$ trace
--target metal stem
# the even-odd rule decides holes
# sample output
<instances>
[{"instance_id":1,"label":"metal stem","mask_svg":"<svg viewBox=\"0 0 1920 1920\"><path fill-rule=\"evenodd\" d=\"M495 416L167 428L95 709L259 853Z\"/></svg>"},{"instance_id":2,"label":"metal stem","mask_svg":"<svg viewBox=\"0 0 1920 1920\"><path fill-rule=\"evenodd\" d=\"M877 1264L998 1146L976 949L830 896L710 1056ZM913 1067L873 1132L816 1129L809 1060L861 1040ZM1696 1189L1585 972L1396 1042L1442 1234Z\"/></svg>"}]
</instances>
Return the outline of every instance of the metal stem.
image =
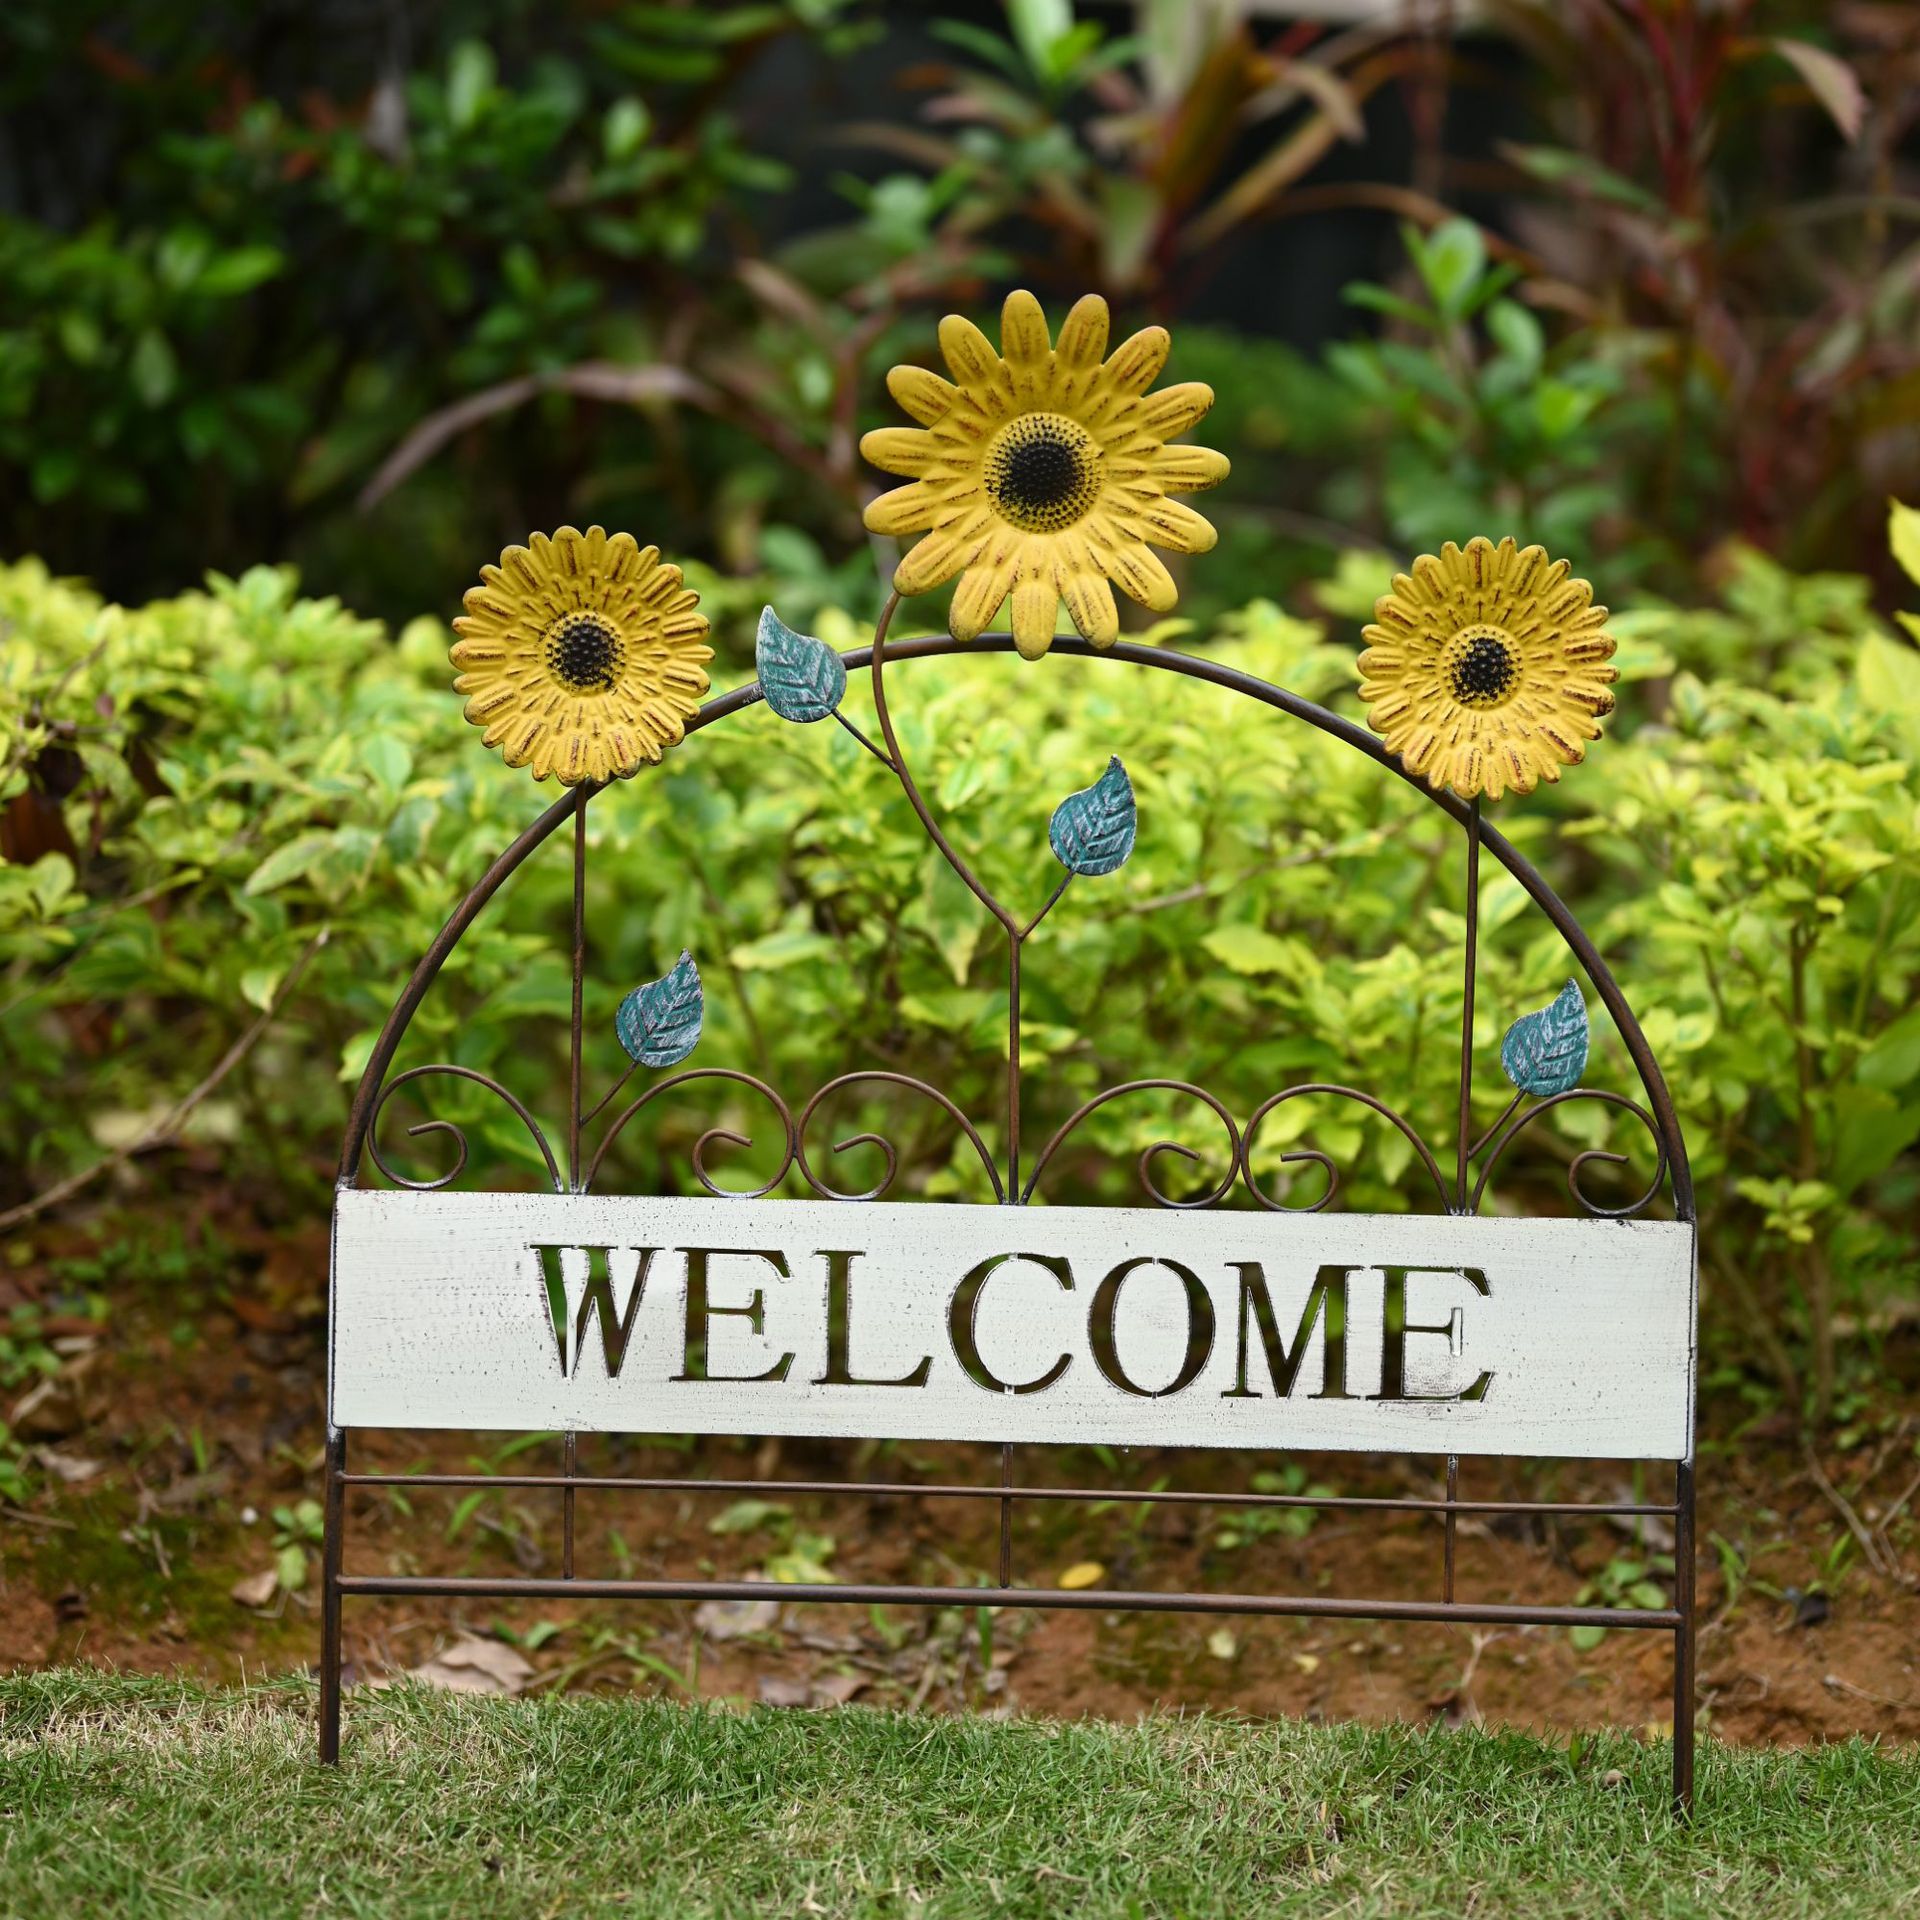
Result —
<instances>
[{"instance_id":1,"label":"metal stem","mask_svg":"<svg viewBox=\"0 0 1920 1920\"><path fill-rule=\"evenodd\" d=\"M581 787L575 808L573 844L572 927L569 1110L568 1117L568 1189L579 1192L582 1119L584 980L586 944L585 903L586 844L586 806L590 789Z\"/></svg>"},{"instance_id":2,"label":"metal stem","mask_svg":"<svg viewBox=\"0 0 1920 1920\"><path fill-rule=\"evenodd\" d=\"M1009 985L1007 1102L1007 1184L1008 1204L1019 1204L1021 1096L1021 965L1023 937L1019 931L1010 929L1008 937L1008 981Z\"/></svg>"},{"instance_id":3,"label":"metal stem","mask_svg":"<svg viewBox=\"0 0 1920 1920\"><path fill-rule=\"evenodd\" d=\"M927 836L949 866L1011 936L1018 930L1013 916L984 885L964 858L958 853L930 809L909 766L896 731L886 697L883 666L886 635L900 598L897 592L890 594L877 621L870 656L870 687L888 758Z\"/></svg>"},{"instance_id":4,"label":"metal stem","mask_svg":"<svg viewBox=\"0 0 1920 1920\"><path fill-rule=\"evenodd\" d=\"M342 1568L346 1477L346 1431L329 1427L325 1449L325 1480L323 1496L322 1612L319 1718L319 1759L330 1766L339 1761L341 1730L342 1665L341 1572Z\"/></svg>"},{"instance_id":5,"label":"metal stem","mask_svg":"<svg viewBox=\"0 0 1920 1920\"><path fill-rule=\"evenodd\" d=\"M1468 1175L1471 1150L1471 1111L1473 1036L1478 935L1479 889L1479 865L1481 841L1481 798L1476 794L1471 802L1466 820L1465 935L1457 1148L1457 1184L1454 1211L1463 1215L1468 1209Z\"/></svg>"},{"instance_id":6,"label":"metal stem","mask_svg":"<svg viewBox=\"0 0 1920 1920\"><path fill-rule=\"evenodd\" d=\"M1696 1660L1695 1585L1695 1498L1693 1461L1689 1458L1676 1467L1675 1563L1673 1609L1676 1616L1673 1694L1673 1809L1676 1820L1691 1821L1694 1801Z\"/></svg>"}]
</instances>

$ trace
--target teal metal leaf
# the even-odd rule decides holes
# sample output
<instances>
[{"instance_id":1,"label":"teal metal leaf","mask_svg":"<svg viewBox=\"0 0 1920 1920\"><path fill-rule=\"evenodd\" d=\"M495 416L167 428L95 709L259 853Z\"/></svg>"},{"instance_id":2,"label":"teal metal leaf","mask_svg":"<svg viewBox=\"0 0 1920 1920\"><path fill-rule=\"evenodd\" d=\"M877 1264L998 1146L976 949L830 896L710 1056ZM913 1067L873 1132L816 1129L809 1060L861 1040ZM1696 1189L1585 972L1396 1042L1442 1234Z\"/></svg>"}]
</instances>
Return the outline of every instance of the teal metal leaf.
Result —
<instances>
[{"instance_id":1,"label":"teal metal leaf","mask_svg":"<svg viewBox=\"0 0 1920 1920\"><path fill-rule=\"evenodd\" d=\"M756 641L756 668L763 693L769 707L780 717L806 725L829 717L837 710L846 692L846 666L837 652L821 640L795 632L768 605L761 614Z\"/></svg>"},{"instance_id":2,"label":"teal metal leaf","mask_svg":"<svg viewBox=\"0 0 1920 1920\"><path fill-rule=\"evenodd\" d=\"M1502 1065L1510 1081L1523 1094L1545 1098L1572 1090L1578 1083L1588 1061L1590 1037L1588 1016L1578 984L1572 978L1550 1005L1521 1017L1508 1029L1502 1044Z\"/></svg>"},{"instance_id":3,"label":"teal metal leaf","mask_svg":"<svg viewBox=\"0 0 1920 1920\"><path fill-rule=\"evenodd\" d=\"M1131 856L1137 833L1137 807L1130 781L1119 757L1112 757L1105 772L1092 787L1069 794L1056 808L1050 820L1049 843L1058 860L1073 873L1085 877L1101 877L1115 872Z\"/></svg>"},{"instance_id":4,"label":"teal metal leaf","mask_svg":"<svg viewBox=\"0 0 1920 1920\"><path fill-rule=\"evenodd\" d=\"M672 1066L689 1057L701 1039L705 998L699 972L690 954L683 951L674 967L663 978L637 987L624 998L616 1014L616 1032L625 1051L638 1065L655 1068Z\"/></svg>"}]
</instances>

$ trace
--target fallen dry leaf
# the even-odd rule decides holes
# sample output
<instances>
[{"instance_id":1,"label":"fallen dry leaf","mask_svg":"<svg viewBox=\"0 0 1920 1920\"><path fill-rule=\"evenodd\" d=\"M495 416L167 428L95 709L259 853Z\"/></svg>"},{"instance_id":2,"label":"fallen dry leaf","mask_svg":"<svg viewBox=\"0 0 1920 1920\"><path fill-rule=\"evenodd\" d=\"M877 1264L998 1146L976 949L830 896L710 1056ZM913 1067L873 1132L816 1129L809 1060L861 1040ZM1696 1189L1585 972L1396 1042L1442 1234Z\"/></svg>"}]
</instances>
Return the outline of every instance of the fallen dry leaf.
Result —
<instances>
[{"instance_id":1,"label":"fallen dry leaf","mask_svg":"<svg viewBox=\"0 0 1920 1920\"><path fill-rule=\"evenodd\" d=\"M1319 1657L1311 1653L1299 1652L1292 1656L1293 1663L1303 1674L1310 1675L1316 1671L1320 1663Z\"/></svg>"},{"instance_id":2,"label":"fallen dry leaf","mask_svg":"<svg viewBox=\"0 0 1920 1920\"><path fill-rule=\"evenodd\" d=\"M808 1682L775 1675L762 1675L758 1682L758 1697L763 1704L786 1708L807 1706L810 1702L812 1690Z\"/></svg>"},{"instance_id":3,"label":"fallen dry leaf","mask_svg":"<svg viewBox=\"0 0 1920 1920\"><path fill-rule=\"evenodd\" d=\"M1233 1662L1239 1651L1239 1643L1232 1630L1222 1627L1209 1634L1207 1641L1207 1650L1212 1657L1223 1662Z\"/></svg>"},{"instance_id":4,"label":"fallen dry leaf","mask_svg":"<svg viewBox=\"0 0 1920 1920\"><path fill-rule=\"evenodd\" d=\"M16 1403L6 1418L16 1440L63 1440L90 1424L95 1410L86 1377L98 1355L90 1353L73 1360L58 1374L42 1380Z\"/></svg>"},{"instance_id":5,"label":"fallen dry leaf","mask_svg":"<svg viewBox=\"0 0 1920 1920\"><path fill-rule=\"evenodd\" d=\"M467 1636L412 1670L410 1677L432 1686L455 1692L509 1696L524 1692L535 1676L535 1669L517 1650L497 1640Z\"/></svg>"},{"instance_id":6,"label":"fallen dry leaf","mask_svg":"<svg viewBox=\"0 0 1920 1920\"><path fill-rule=\"evenodd\" d=\"M769 1631L777 1625L781 1607L775 1600L715 1600L701 1603L694 1611L693 1620L696 1627L711 1641L721 1644L755 1632Z\"/></svg>"},{"instance_id":7,"label":"fallen dry leaf","mask_svg":"<svg viewBox=\"0 0 1920 1920\"><path fill-rule=\"evenodd\" d=\"M261 1609L270 1604L278 1588L278 1576L276 1567L271 1566L259 1572L245 1577L234 1584L230 1591L230 1598L240 1605L252 1609Z\"/></svg>"},{"instance_id":8,"label":"fallen dry leaf","mask_svg":"<svg viewBox=\"0 0 1920 1920\"><path fill-rule=\"evenodd\" d=\"M66 1484L79 1484L95 1476L103 1470L104 1462L58 1451L44 1446L35 1450L34 1457L43 1468Z\"/></svg>"},{"instance_id":9,"label":"fallen dry leaf","mask_svg":"<svg viewBox=\"0 0 1920 1920\"><path fill-rule=\"evenodd\" d=\"M868 1677L858 1673L843 1673L826 1676L815 1680L810 1691L811 1703L817 1706L843 1706L871 1684Z\"/></svg>"},{"instance_id":10,"label":"fallen dry leaf","mask_svg":"<svg viewBox=\"0 0 1920 1920\"><path fill-rule=\"evenodd\" d=\"M1059 1575L1057 1582L1058 1588L1071 1591L1088 1589L1097 1586L1105 1576L1106 1570L1101 1562L1083 1561L1070 1566Z\"/></svg>"}]
</instances>

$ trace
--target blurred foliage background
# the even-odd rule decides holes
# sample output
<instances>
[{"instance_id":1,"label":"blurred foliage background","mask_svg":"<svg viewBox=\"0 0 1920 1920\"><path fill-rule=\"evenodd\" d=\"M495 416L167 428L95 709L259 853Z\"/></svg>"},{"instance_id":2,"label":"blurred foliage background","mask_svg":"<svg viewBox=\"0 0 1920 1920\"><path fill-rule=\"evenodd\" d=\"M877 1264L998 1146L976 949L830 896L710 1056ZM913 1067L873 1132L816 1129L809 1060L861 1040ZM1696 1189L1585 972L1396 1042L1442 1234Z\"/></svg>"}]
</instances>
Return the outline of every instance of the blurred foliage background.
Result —
<instances>
[{"instance_id":1,"label":"blurred foliage background","mask_svg":"<svg viewBox=\"0 0 1920 1920\"><path fill-rule=\"evenodd\" d=\"M991 316L1008 284L1175 324L1174 373L1218 390L1202 438L1233 457L1218 550L1189 571L1175 636L1321 700L1350 703L1357 629L1394 564L1445 539L1510 532L1571 556L1618 609L1625 698L1609 738L1565 788L1501 812L1612 957L1674 1082L1702 1181L1709 1350L1731 1404L1862 1424L1881 1417L1892 1343L1920 1314L1912 1223L1920 1203L1920 658L1911 633L1920 523L1886 503L1920 499L1920 13L1870 0L1489 0L1330 20L1215 1L625 5L613 0L314 0L299 6L24 0L0 14L0 553L0 1218L9 1232L171 1179L244 1179L270 1223L321 1209L348 1091L393 994L454 900L539 803L475 743L447 689L444 620L481 561L534 528L600 520L685 557L715 619L718 685L747 678L759 605L853 645L878 606L892 552L861 534L860 431L889 419L883 368L929 355L940 311ZM1223 731L1218 695L1064 661L1014 674L1003 660L910 669L912 745L962 836L1042 883L1046 810L1121 750L1141 792L1140 853L1050 921L1027 994L1043 1115L1140 1070L1190 1075L1245 1113L1278 1084L1325 1075L1379 1087L1444 1140L1459 1002L1457 844L1416 797L1277 723ZM837 1070L878 1063L926 1072L992 1128L1005 998L991 948L889 786L844 738L758 713L595 806L595 1033L611 1073L613 1001L694 947L712 1002L702 1062L762 1070L797 1101ZM399 1064L438 1057L558 1087L567 880L560 852L531 866L458 951ZM1480 1042L1558 990L1566 958L1504 881L1488 880ZM1356 1205L1408 1203L1399 1136L1291 1108L1262 1132L1262 1177L1298 1199L1318 1173L1278 1159L1300 1127L1349 1165ZM1063 1179L1102 1196L1170 1125L1206 1155L1205 1118L1115 1106ZM1510 1163L1508 1202L1546 1206L1582 1146L1645 1153L1567 1108ZM622 1139L630 1178L685 1166L712 1109ZM443 1097L500 1177L527 1176L525 1134ZM970 1194L950 1138L930 1128L902 1159L918 1190ZM19 1330L0 1341L0 1386L39 1363ZM1603 1030L1593 1078L1632 1092L1630 1068Z\"/></svg>"},{"instance_id":2,"label":"blurred foliage background","mask_svg":"<svg viewBox=\"0 0 1920 1920\"><path fill-rule=\"evenodd\" d=\"M1488 0L1463 24L1442 0L1337 25L1226 0L875 5L868 0L632 5L610 0L318 0L292 7L139 0L21 0L0 18L0 518L8 546L136 600L268 558L389 621L453 603L479 556L537 526L602 519L737 571L809 557L866 611L874 570L858 557L859 429L886 416L879 372L928 348L927 316L1025 283L1056 303L1093 287L1130 319L1181 322L1182 372L1219 390L1208 436L1237 460L1224 544L1199 581L1210 606L1234 606L1360 542L1405 549L1484 523L1580 552L1609 583L1686 586L1697 558L1734 534L1793 564L1884 571L1877 505L1920 492L1920 208L1911 177L1920 29L1910 8L1861 0Z\"/></svg>"}]
</instances>

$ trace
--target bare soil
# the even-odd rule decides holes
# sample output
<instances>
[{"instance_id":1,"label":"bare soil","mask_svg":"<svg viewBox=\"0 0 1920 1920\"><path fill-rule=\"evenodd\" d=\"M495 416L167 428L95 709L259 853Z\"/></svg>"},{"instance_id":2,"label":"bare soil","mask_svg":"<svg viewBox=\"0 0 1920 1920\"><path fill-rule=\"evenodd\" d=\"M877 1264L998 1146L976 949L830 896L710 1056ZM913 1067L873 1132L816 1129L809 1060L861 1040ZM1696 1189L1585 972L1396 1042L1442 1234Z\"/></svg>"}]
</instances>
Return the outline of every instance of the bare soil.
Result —
<instances>
[{"instance_id":1,"label":"bare soil","mask_svg":"<svg viewBox=\"0 0 1920 1920\"><path fill-rule=\"evenodd\" d=\"M1126 1719L1165 1707L1366 1720L1481 1719L1567 1732L1609 1725L1665 1732L1672 1720L1671 1635L1617 1631L1584 1650L1565 1631L1211 1616L808 1606L778 1578L815 1564L846 1580L988 1585L998 1576L998 1501L778 1494L759 1520L727 1494L592 1492L577 1496L576 1571L631 1576L768 1577L769 1605L351 1601L345 1622L354 1679L411 1669L466 1633L513 1638L532 1664L534 1685ZM318 1655L317 1554L308 1551L306 1584L248 1606L231 1590L271 1568L321 1490L324 1230L269 1231L234 1211L220 1221L222 1257L247 1279L140 1288L104 1325L62 1312L61 1279L91 1242L87 1227L48 1231L0 1282L0 1310L34 1301L64 1373L23 1421L44 1464L27 1510L0 1508L0 1669L88 1663L225 1680L310 1665ZM1805 1453L1780 1414L1734 1429L1742 1404L1707 1402L1701 1467L1699 1672L1704 1726L1736 1742L1804 1742L1860 1732L1920 1739L1920 1416L1895 1385L1890 1409L1860 1417L1827 1457ZM1441 1587L1442 1530L1437 1519L1329 1513L1259 1534L1238 1508L1147 1506L1128 1496L1159 1486L1232 1491L1287 1463L1245 1456L1022 1449L1015 1470L1023 1482L1111 1489L1111 1499L1016 1504L1012 1540L1015 1584L1050 1587L1092 1562L1100 1585L1430 1599ZM350 1504L349 1570L466 1574L560 1571L561 1496L506 1488L494 1493L364 1490ZM602 1438L581 1441L582 1474L998 1483L998 1451L979 1447ZM1457 1521L1460 1596L1564 1604L1586 1596L1624 1560L1663 1587L1661 1522L1501 1517ZM353 1467L370 1470L557 1472L559 1443L451 1434L354 1436ZM1659 1499L1671 1489L1665 1470L1465 1461L1461 1498ZM1349 1494L1441 1493L1439 1461L1340 1456L1295 1462L1315 1484Z\"/></svg>"}]
</instances>

